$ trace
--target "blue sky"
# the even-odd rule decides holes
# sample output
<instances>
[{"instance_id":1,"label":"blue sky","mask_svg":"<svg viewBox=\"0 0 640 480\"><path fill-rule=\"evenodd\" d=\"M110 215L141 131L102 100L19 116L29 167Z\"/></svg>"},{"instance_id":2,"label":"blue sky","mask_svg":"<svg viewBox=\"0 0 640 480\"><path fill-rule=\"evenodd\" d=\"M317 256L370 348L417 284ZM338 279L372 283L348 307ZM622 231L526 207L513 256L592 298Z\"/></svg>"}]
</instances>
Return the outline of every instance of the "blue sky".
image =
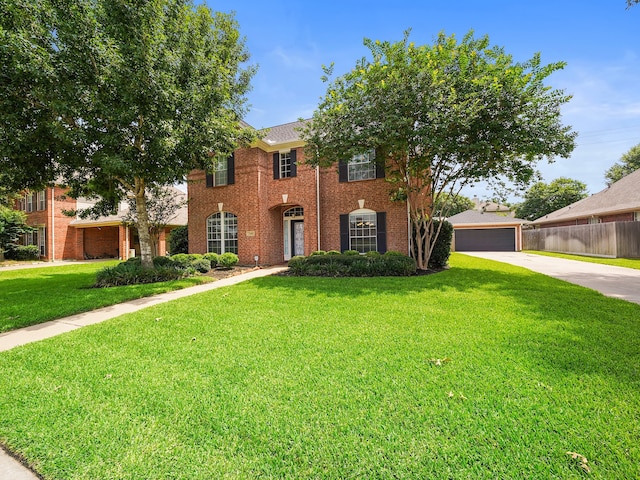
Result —
<instances>
[{"instance_id":1,"label":"blue sky","mask_svg":"<svg viewBox=\"0 0 640 480\"><path fill-rule=\"evenodd\" d=\"M250 110L245 120L258 129L310 117L326 90L326 84L321 82L322 65L335 64L334 74L339 75L352 69L356 61L368 53L362 42L363 38L393 41L401 40L406 29L411 28L411 40L417 44L430 44L440 31L461 37L472 28L478 36L488 34L492 44L501 46L518 61L528 60L536 51L541 53L543 63L566 61L566 68L548 78L549 86L563 89L574 97L563 109L563 121L579 133L577 147L569 159L559 159L553 164L539 163L544 182L563 176L583 181L592 195L605 188L604 171L640 141L640 4L627 10L625 0L542 0L534 1L460 0L453 2L426 0L403 1L353 0L294 1L206 0L213 10L234 13L251 56L250 63L259 66L249 97ZM490 195L481 187L463 193L483 197Z\"/></svg>"}]
</instances>

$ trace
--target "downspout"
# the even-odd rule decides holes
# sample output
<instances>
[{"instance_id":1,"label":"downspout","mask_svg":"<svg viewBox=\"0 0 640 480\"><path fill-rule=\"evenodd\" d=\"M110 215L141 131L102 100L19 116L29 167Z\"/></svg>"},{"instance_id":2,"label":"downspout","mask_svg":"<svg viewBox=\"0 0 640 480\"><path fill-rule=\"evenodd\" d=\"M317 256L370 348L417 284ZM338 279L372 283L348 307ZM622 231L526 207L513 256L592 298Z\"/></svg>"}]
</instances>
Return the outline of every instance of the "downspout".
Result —
<instances>
[{"instance_id":1,"label":"downspout","mask_svg":"<svg viewBox=\"0 0 640 480\"><path fill-rule=\"evenodd\" d=\"M410 209L408 199L406 202L407 217L408 247L408 255L412 257L412 228L410 214Z\"/></svg>"},{"instance_id":2,"label":"downspout","mask_svg":"<svg viewBox=\"0 0 640 480\"><path fill-rule=\"evenodd\" d=\"M321 250L321 243L320 230L321 226L320 215L320 201L319 178L319 166L316 166L316 205L317 213L316 211L317 219L317 251Z\"/></svg>"},{"instance_id":3,"label":"downspout","mask_svg":"<svg viewBox=\"0 0 640 480\"><path fill-rule=\"evenodd\" d=\"M51 250L50 261L55 261L55 192L55 184L51 189L51 231L50 235L51 239Z\"/></svg>"}]
</instances>

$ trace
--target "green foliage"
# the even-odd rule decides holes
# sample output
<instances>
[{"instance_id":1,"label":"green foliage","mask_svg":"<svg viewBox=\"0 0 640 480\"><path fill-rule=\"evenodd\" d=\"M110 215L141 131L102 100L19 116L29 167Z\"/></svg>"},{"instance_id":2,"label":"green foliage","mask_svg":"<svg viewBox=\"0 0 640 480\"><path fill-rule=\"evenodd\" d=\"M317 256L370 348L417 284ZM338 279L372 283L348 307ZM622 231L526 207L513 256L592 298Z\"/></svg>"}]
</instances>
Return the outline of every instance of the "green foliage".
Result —
<instances>
[{"instance_id":1,"label":"green foliage","mask_svg":"<svg viewBox=\"0 0 640 480\"><path fill-rule=\"evenodd\" d=\"M326 255L340 255L341 253L340 251L336 250L330 250L326 252Z\"/></svg>"},{"instance_id":2,"label":"green foliage","mask_svg":"<svg viewBox=\"0 0 640 480\"><path fill-rule=\"evenodd\" d=\"M435 200L433 216L437 218L442 217L449 217L474 208L475 206L474 202L466 196L460 194L456 195L450 195L445 192L441 192Z\"/></svg>"},{"instance_id":3,"label":"green foliage","mask_svg":"<svg viewBox=\"0 0 640 480\"><path fill-rule=\"evenodd\" d=\"M142 265L134 263L123 262L113 267L107 267L97 272L95 286L99 288L152 283L159 282L163 282L180 279L187 275L183 269L173 267L145 268Z\"/></svg>"},{"instance_id":4,"label":"green foliage","mask_svg":"<svg viewBox=\"0 0 640 480\"><path fill-rule=\"evenodd\" d=\"M302 130L301 135L306 143L305 155L309 164L328 166L374 148L376 164L385 168L392 199L408 202L411 221L416 229L430 235L433 216L433 200L445 193L457 192L462 186L481 181L498 184L507 180L518 186L527 185L534 176L536 163L544 158L568 157L574 148L576 133L561 123L561 107L571 98L562 91L553 89L545 83L550 74L565 67L563 62L543 65L539 53L525 63L517 63L500 47L490 46L488 36L477 38L470 32L461 39L441 33L432 45L417 46L409 42L408 32L403 40L396 43L364 40L371 56L359 60L351 71L333 80L312 118ZM429 250L425 249L415 256L420 269L427 269Z\"/></svg>"},{"instance_id":5,"label":"green foliage","mask_svg":"<svg viewBox=\"0 0 640 480\"><path fill-rule=\"evenodd\" d=\"M165 256L157 256L153 258L153 264L155 268L164 267L176 267L176 265L174 261L169 257Z\"/></svg>"},{"instance_id":6,"label":"green foliage","mask_svg":"<svg viewBox=\"0 0 640 480\"><path fill-rule=\"evenodd\" d=\"M181 253L179 254L173 255L170 257L174 263L185 269L189 267L194 259L190 254Z\"/></svg>"},{"instance_id":7,"label":"green foliage","mask_svg":"<svg viewBox=\"0 0 640 480\"><path fill-rule=\"evenodd\" d=\"M40 256L38 246L34 245L17 245L6 252L6 258L9 259L21 261L32 260L38 260Z\"/></svg>"},{"instance_id":8,"label":"green foliage","mask_svg":"<svg viewBox=\"0 0 640 480\"><path fill-rule=\"evenodd\" d=\"M326 252L322 250L319 250L311 252L310 256L325 255L326 253Z\"/></svg>"},{"instance_id":9,"label":"green foliage","mask_svg":"<svg viewBox=\"0 0 640 480\"><path fill-rule=\"evenodd\" d=\"M184 225L176 228L170 231L169 236L169 250L171 255L182 253L188 253L188 226Z\"/></svg>"},{"instance_id":10,"label":"green foliage","mask_svg":"<svg viewBox=\"0 0 640 480\"><path fill-rule=\"evenodd\" d=\"M5 253L8 259L11 257L11 252L18 248L19 244L20 236L33 230L26 223L26 216L23 212L14 210L10 208L0 205L0 260Z\"/></svg>"},{"instance_id":11,"label":"green foliage","mask_svg":"<svg viewBox=\"0 0 640 480\"><path fill-rule=\"evenodd\" d=\"M374 251L371 255L336 254L326 255L312 255L308 257L296 256L291 258L288 263L289 269L293 275L306 276L351 277L378 276L406 276L416 274L416 261L407 256L400 254L382 255Z\"/></svg>"},{"instance_id":12,"label":"green foliage","mask_svg":"<svg viewBox=\"0 0 640 480\"><path fill-rule=\"evenodd\" d=\"M359 255L359 252L355 250L345 250L345 251L341 253L344 255Z\"/></svg>"},{"instance_id":13,"label":"green foliage","mask_svg":"<svg viewBox=\"0 0 640 480\"><path fill-rule=\"evenodd\" d=\"M524 195L524 201L517 206L515 212L516 217L527 220L534 220L578 201L588 196L586 185L582 182L564 177L560 177L547 185L543 182L539 182L533 185Z\"/></svg>"},{"instance_id":14,"label":"green foliage","mask_svg":"<svg viewBox=\"0 0 640 480\"><path fill-rule=\"evenodd\" d=\"M203 258L193 260L190 265L190 267L196 270L197 272L202 273L206 273L210 271L212 267L211 266L211 261L207 259Z\"/></svg>"},{"instance_id":15,"label":"green foliage","mask_svg":"<svg viewBox=\"0 0 640 480\"><path fill-rule=\"evenodd\" d=\"M209 152L230 153L241 143L254 139L257 133L240 122L246 110L246 96L255 67L242 68L249 57L233 14L214 13L204 5L195 6L192 0L161 0L138 2L69 0L64 2L5 0L0 18L2 79L0 86L0 116L4 120L0 133L0 171L4 172L0 179L7 186L32 187L60 178L71 187L70 197L96 195L100 200L91 210L95 215L110 213L122 199L135 198L143 264L152 265L145 191L177 183L192 169L212 166Z\"/></svg>"},{"instance_id":16,"label":"green foliage","mask_svg":"<svg viewBox=\"0 0 640 480\"><path fill-rule=\"evenodd\" d=\"M608 187L625 176L639 169L640 169L640 143L632 148L622 156L619 163L616 163L605 172L605 177Z\"/></svg>"},{"instance_id":17,"label":"green foliage","mask_svg":"<svg viewBox=\"0 0 640 480\"><path fill-rule=\"evenodd\" d=\"M203 255L203 258L209 261L210 263L211 268L216 268L218 264L219 259L219 255L215 253L211 252Z\"/></svg>"},{"instance_id":18,"label":"green foliage","mask_svg":"<svg viewBox=\"0 0 640 480\"><path fill-rule=\"evenodd\" d=\"M233 253L229 252L225 252L219 256L218 261L218 267L224 269L229 269L234 267L238 263L239 259L237 255Z\"/></svg>"},{"instance_id":19,"label":"green foliage","mask_svg":"<svg viewBox=\"0 0 640 480\"><path fill-rule=\"evenodd\" d=\"M447 265L451 252L451 244L453 233L453 227L451 223L447 221L442 222L442 226L440 226L440 221L434 219L434 230L436 230L440 227L440 232L435 238L431 240L434 243L429 262L429 268L438 269L445 267Z\"/></svg>"}]
</instances>

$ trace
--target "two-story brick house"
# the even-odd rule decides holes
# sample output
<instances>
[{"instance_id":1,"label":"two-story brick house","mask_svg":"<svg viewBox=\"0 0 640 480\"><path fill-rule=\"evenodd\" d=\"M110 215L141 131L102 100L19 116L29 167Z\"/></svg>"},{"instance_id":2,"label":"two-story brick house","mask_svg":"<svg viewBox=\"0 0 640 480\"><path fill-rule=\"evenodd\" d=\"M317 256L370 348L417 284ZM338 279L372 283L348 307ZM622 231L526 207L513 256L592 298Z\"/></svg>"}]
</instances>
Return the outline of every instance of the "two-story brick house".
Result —
<instances>
[{"instance_id":1,"label":"two-story brick house","mask_svg":"<svg viewBox=\"0 0 640 480\"><path fill-rule=\"evenodd\" d=\"M269 133L249 147L237 149L231 157L218 159L214 173L195 170L188 177L189 252L237 253L242 264L280 264L295 255L307 255L316 250L356 250L361 252L393 250L408 253L408 220L406 203L389 201L389 187L384 178L384 171L375 164L371 151L340 163L338 168L315 168L304 164L304 144L297 131L300 121L270 128Z\"/></svg>"},{"instance_id":2,"label":"two-story brick house","mask_svg":"<svg viewBox=\"0 0 640 480\"><path fill-rule=\"evenodd\" d=\"M35 229L24 237L23 244L38 246L41 259L46 261L61 260L79 260L97 258L114 258L127 259L139 249L135 228L123 224L123 218L127 215L128 207L126 201L121 204L117 213L112 215L95 219L83 219L65 214L65 212L80 210L91 206L93 202L84 198L74 199L69 197L67 188L57 185L37 192L26 192L17 202L15 208L26 213L28 225ZM182 207L177 213L175 217L165 229L160 233L157 248L159 254L164 255L167 249L166 240L171 229L181 225L186 225L187 217L186 207ZM184 193L176 189L172 189L174 196L179 199L185 197Z\"/></svg>"}]
</instances>

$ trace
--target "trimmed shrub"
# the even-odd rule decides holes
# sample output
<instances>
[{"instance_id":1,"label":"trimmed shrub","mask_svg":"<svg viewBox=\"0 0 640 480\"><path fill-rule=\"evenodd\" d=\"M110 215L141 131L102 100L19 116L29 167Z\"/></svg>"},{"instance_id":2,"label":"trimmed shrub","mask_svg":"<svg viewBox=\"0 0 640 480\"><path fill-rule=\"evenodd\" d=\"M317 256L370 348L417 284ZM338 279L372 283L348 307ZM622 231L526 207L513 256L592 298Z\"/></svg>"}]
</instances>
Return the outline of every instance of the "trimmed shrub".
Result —
<instances>
[{"instance_id":1,"label":"trimmed shrub","mask_svg":"<svg viewBox=\"0 0 640 480\"><path fill-rule=\"evenodd\" d=\"M341 255L341 252L340 252L336 250L331 250L326 252L326 255Z\"/></svg>"},{"instance_id":2,"label":"trimmed shrub","mask_svg":"<svg viewBox=\"0 0 640 480\"><path fill-rule=\"evenodd\" d=\"M155 268L166 267L171 267L176 268L176 264L175 263L170 257L164 256L158 256L153 258L153 264Z\"/></svg>"},{"instance_id":3,"label":"trimmed shrub","mask_svg":"<svg viewBox=\"0 0 640 480\"><path fill-rule=\"evenodd\" d=\"M34 245L18 245L13 247L5 253L5 257L8 259L23 261L30 260L39 260L39 250L38 246Z\"/></svg>"},{"instance_id":4,"label":"trimmed shrub","mask_svg":"<svg viewBox=\"0 0 640 480\"><path fill-rule=\"evenodd\" d=\"M345 251L341 253L344 255L360 255L358 251L354 250L345 250Z\"/></svg>"},{"instance_id":5,"label":"trimmed shrub","mask_svg":"<svg viewBox=\"0 0 640 480\"><path fill-rule=\"evenodd\" d=\"M369 251L364 254L367 257L380 257L381 255L379 252L375 251Z\"/></svg>"},{"instance_id":6,"label":"trimmed shrub","mask_svg":"<svg viewBox=\"0 0 640 480\"><path fill-rule=\"evenodd\" d=\"M145 269L133 262L123 262L113 267L107 267L97 272L95 287L109 287L127 285L151 283L168 281L182 278L186 275L184 271L180 269L169 267L163 267L151 269Z\"/></svg>"},{"instance_id":7,"label":"trimmed shrub","mask_svg":"<svg viewBox=\"0 0 640 480\"><path fill-rule=\"evenodd\" d=\"M225 269L231 269L237 264L239 260L236 254L230 252L226 252L219 256L218 263L218 267Z\"/></svg>"},{"instance_id":8,"label":"trimmed shrub","mask_svg":"<svg viewBox=\"0 0 640 480\"><path fill-rule=\"evenodd\" d=\"M210 271L211 269L211 264L210 260L204 258L200 258L192 261L190 267L194 269L198 272L201 273L206 273Z\"/></svg>"},{"instance_id":9,"label":"trimmed shrub","mask_svg":"<svg viewBox=\"0 0 640 480\"><path fill-rule=\"evenodd\" d=\"M211 252L203 255L203 259L205 259L209 261L211 266L211 268L216 268L218 264L219 259L219 255L215 253Z\"/></svg>"},{"instance_id":10,"label":"trimmed shrub","mask_svg":"<svg viewBox=\"0 0 640 480\"><path fill-rule=\"evenodd\" d=\"M453 234L453 227L451 223L447 221L444 221L441 228L440 233L435 240L435 244L428 264L429 268L442 268L446 266L451 252L451 242ZM440 221L434 219L434 230L437 231Z\"/></svg>"},{"instance_id":11,"label":"trimmed shrub","mask_svg":"<svg viewBox=\"0 0 640 480\"><path fill-rule=\"evenodd\" d=\"M309 255L313 256L324 255L326 254L326 252L322 250L318 250L313 252Z\"/></svg>"},{"instance_id":12,"label":"trimmed shrub","mask_svg":"<svg viewBox=\"0 0 640 480\"><path fill-rule=\"evenodd\" d=\"M332 255L314 255L307 257L293 257L288 263L290 271L293 275L304 276L327 276L331 277L346 276L358 277L371 276L408 276L416 273L416 261L407 256L394 254L388 256L379 255L330 254Z\"/></svg>"},{"instance_id":13,"label":"trimmed shrub","mask_svg":"<svg viewBox=\"0 0 640 480\"><path fill-rule=\"evenodd\" d=\"M188 226L184 225L176 228L170 231L169 236L169 251L171 255L183 253L188 253Z\"/></svg>"},{"instance_id":14,"label":"trimmed shrub","mask_svg":"<svg viewBox=\"0 0 640 480\"><path fill-rule=\"evenodd\" d=\"M181 253L171 256L172 261L181 268L185 269L189 267L194 259L189 254Z\"/></svg>"}]
</instances>

